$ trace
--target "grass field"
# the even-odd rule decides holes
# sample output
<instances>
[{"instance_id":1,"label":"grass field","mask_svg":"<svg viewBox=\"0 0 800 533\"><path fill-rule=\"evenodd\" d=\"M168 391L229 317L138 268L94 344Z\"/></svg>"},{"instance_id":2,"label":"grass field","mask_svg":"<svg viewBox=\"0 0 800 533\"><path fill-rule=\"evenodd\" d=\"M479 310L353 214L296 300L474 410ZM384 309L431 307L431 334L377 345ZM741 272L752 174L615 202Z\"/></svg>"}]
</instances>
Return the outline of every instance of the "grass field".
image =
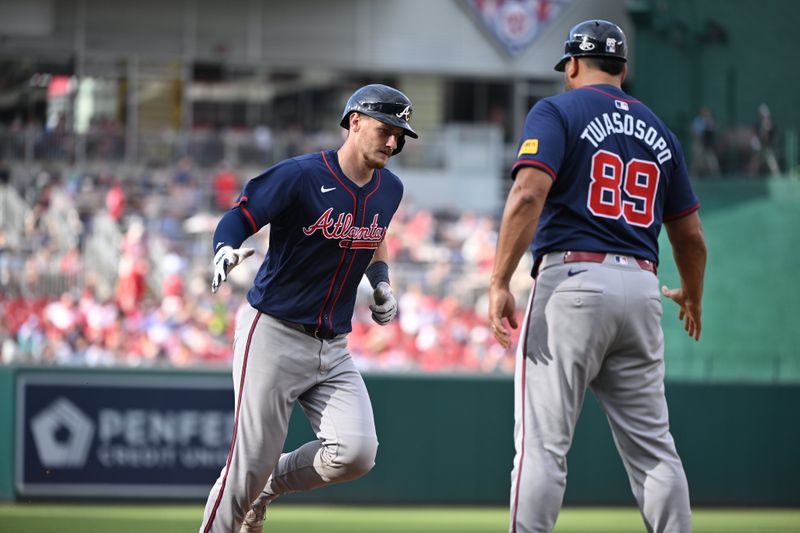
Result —
<instances>
[{"instance_id":1,"label":"grass field","mask_svg":"<svg viewBox=\"0 0 800 533\"><path fill-rule=\"evenodd\" d=\"M418 507L339 507L295 505L276 505L270 512L264 533L504 533L507 529L507 510L502 508ZM202 507L195 505L163 505L7 504L0 506L0 533L88 533L103 532L126 533L195 533L202 516ZM694 533L800 533L800 509L785 510L773 509L700 509L694 511ZM628 533L645 531L637 509L566 508L562 511L555 532L560 533Z\"/></svg>"}]
</instances>

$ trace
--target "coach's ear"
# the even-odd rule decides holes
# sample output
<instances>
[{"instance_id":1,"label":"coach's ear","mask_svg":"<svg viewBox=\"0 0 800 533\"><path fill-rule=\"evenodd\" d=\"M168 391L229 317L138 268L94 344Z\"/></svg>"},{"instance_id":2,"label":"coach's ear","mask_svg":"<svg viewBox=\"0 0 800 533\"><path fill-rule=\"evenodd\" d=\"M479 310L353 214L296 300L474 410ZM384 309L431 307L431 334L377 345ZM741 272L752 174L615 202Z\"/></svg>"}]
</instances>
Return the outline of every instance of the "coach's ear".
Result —
<instances>
[{"instance_id":1,"label":"coach's ear","mask_svg":"<svg viewBox=\"0 0 800 533\"><path fill-rule=\"evenodd\" d=\"M568 78L573 79L578 76L579 71L581 66L577 57L571 57L565 66L565 70Z\"/></svg>"}]
</instances>

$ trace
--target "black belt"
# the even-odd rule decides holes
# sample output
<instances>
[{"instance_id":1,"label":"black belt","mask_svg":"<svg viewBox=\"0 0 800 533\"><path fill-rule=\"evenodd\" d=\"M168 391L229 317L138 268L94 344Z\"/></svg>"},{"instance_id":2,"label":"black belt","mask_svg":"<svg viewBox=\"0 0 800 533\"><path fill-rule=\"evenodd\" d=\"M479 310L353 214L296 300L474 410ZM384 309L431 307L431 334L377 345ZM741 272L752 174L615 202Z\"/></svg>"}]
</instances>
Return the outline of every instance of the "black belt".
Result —
<instances>
[{"instance_id":1,"label":"black belt","mask_svg":"<svg viewBox=\"0 0 800 533\"><path fill-rule=\"evenodd\" d=\"M312 337L322 340L330 340L336 337L338 335L332 331L325 331L316 326L294 323L279 319L281 323L291 328L304 333Z\"/></svg>"}]
</instances>

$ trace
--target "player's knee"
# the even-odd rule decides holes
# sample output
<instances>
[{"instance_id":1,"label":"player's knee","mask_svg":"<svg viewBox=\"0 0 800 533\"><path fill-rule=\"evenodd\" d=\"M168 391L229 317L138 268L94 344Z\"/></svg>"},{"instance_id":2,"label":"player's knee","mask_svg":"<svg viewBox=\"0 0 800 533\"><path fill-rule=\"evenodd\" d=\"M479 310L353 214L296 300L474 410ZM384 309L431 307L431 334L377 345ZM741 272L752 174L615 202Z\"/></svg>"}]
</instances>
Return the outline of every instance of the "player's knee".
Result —
<instances>
[{"instance_id":1,"label":"player's knee","mask_svg":"<svg viewBox=\"0 0 800 533\"><path fill-rule=\"evenodd\" d=\"M369 472L374 466L377 453L378 444L377 439L373 434L373 436L360 438L345 447L345 453L341 456L341 461L347 471L347 475L348 479L354 479L362 476Z\"/></svg>"},{"instance_id":2,"label":"player's knee","mask_svg":"<svg viewBox=\"0 0 800 533\"><path fill-rule=\"evenodd\" d=\"M378 444L377 439L374 435L369 437L365 436L343 442L338 445L335 456L331 462L331 478L337 481L346 481L358 478L366 474L374 467Z\"/></svg>"}]
</instances>

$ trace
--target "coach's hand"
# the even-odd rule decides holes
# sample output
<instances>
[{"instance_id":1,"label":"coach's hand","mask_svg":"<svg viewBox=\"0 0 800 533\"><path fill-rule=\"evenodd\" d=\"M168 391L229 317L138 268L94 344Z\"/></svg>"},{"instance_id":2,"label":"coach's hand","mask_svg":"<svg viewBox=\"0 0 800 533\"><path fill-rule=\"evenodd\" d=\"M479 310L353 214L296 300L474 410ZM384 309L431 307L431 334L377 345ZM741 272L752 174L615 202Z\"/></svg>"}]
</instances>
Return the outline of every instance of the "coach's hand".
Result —
<instances>
[{"instance_id":1,"label":"coach's hand","mask_svg":"<svg viewBox=\"0 0 800 533\"><path fill-rule=\"evenodd\" d=\"M234 249L230 246L224 246L219 249L214 258L214 272L211 287L213 293L216 293L221 283L227 280L228 273L237 265L254 253L254 249L250 248L244 248Z\"/></svg>"},{"instance_id":2,"label":"coach's hand","mask_svg":"<svg viewBox=\"0 0 800 533\"><path fill-rule=\"evenodd\" d=\"M504 326L503 319L507 319L509 326L514 329L518 329L518 325L515 315L515 299L507 285L490 285L490 292L489 313L488 317L492 332L496 340L506 349L511 348L511 332Z\"/></svg>"},{"instance_id":3,"label":"coach's hand","mask_svg":"<svg viewBox=\"0 0 800 533\"><path fill-rule=\"evenodd\" d=\"M369 306L372 312L372 319L380 325L386 325L397 315L397 303L392 290L389 284L383 281L376 286L373 292L374 304Z\"/></svg>"},{"instance_id":4,"label":"coach's hand","mask_svg":"<svg viewBox=\"0 0 800 533\"><path fill-rule=\"evenodd\" d=\"M670 289L666 286L662 286L662 294L666 297L671 299L679 305L679 320L684 321L684 328L688 335L698 341L701 333L701 307L700 303L690 299L686 294L683 288Z\"/></svg>"}]
</instances>

